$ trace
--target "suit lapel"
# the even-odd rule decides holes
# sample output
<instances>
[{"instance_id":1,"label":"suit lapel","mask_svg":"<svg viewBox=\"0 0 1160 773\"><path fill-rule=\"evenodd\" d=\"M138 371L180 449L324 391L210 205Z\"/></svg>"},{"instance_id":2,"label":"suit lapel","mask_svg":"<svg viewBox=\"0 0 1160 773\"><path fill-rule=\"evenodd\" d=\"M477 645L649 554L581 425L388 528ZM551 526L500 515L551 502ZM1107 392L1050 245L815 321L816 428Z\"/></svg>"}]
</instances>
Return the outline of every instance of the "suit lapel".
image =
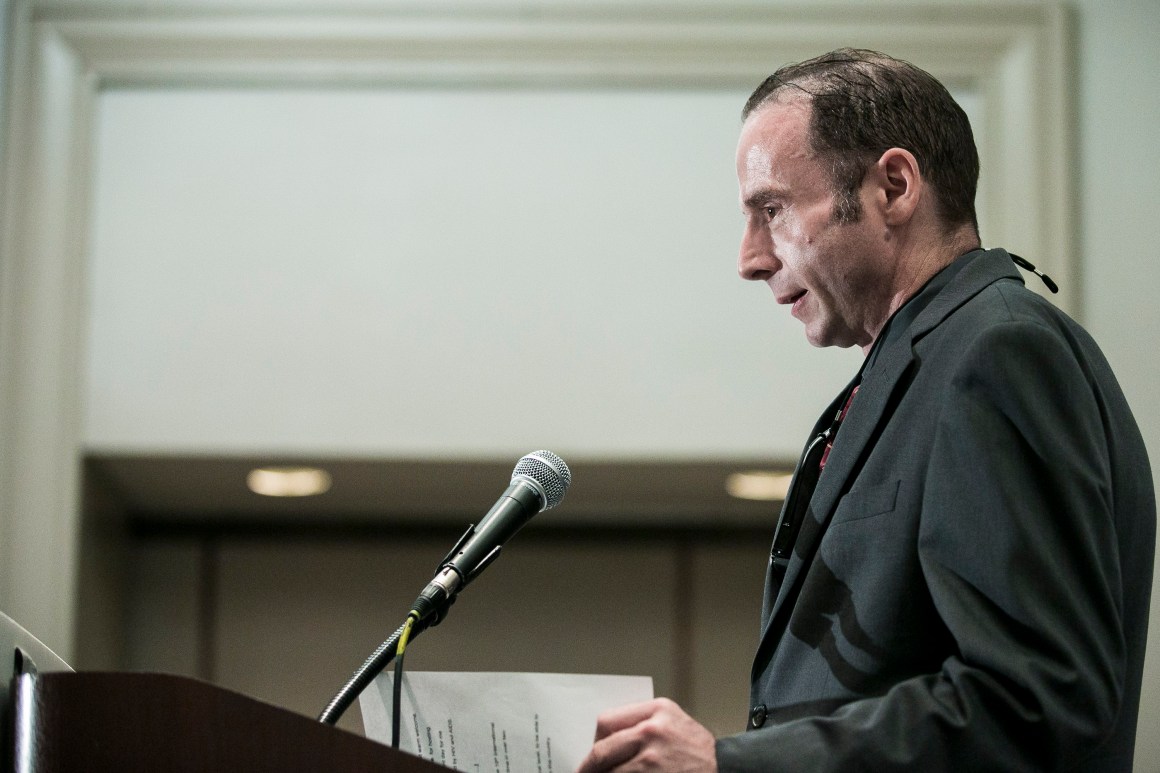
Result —
<instances>
[{"instance_id":1,"label":"suit lapel","mask_svg":"<svg viewBox=\"0 0 1160 773\"><path fill-rule=\"evenodd\" d=\"M914 360L913 344L935 327L953 311L984 288L1001 278L1021 278L1009 256L1003 250L992 250L973 260L931 302L917 317L908 331L880 353L873 367L863 375L862 384L838 433L840 441L836 442L815 490L779 589L768 610L754 667L754 677L782 636L801 588L802 582L839 500L851 486L880 424L889 419L886 412L900 380ZM818 423L814 433L822 431L832 419L839 397Z\"/></svg>"},{"instance_id":2,"label":"suit lapel","mask_svg":"<svg viewBox=\"0 0 1160 773\"><path fill-rule=\"evenodd\" d=\"M793 605L790 601L798 596L802 574L807 570L837 502L848 487L861 457L882 418L887 404L896 384L912 360L909 338L905 338L892 352L883 352L873 371L865 376L838 433L841 441L836 442L816 487L775 600L766 619L766 627L763 633L763 645L781 636L771 636L774 632L783 630ZM833 419L833 411L828 411L818 425L823 429Z\"/></svg>"}]
</instances>

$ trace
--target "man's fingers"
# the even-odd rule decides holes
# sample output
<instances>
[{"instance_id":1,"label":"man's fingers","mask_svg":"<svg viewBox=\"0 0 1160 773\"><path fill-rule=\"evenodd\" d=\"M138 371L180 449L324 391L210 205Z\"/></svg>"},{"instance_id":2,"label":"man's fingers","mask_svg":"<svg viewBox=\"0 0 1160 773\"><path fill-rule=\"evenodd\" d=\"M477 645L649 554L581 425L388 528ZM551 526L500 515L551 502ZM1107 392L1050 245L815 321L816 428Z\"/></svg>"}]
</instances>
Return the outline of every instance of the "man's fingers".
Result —
<instances>
[{"instance_id":1,"label":"man's fingers","mask_svg":"<svg viewBox=\"0 0 1160 773\"><path fill-rule=\"evenodd\" d=\"M598 716L595 738L598 741L619 731L636 725L659 712L668 701L662 698L635 704L631 704L606 711Z\"/></svg>"},{"instance_id":2,"label":"man's fingers","mask_svg":"<svg viewBox=\"0 0 1160 773\"><path fill-rule=\"evenodd\" d=\"M648 702L621 707L604 713L598 718L596 740L592 749L576 773L603 773L607 771L691 771L716 773L715 737L671 700L661 698Z\"/></svg>"},{"instance_id":3,"label":"man's fingers","mask_svg":"<svg viewBox=\"0 0 1160 773\"><path fill-rule=\"evenodd\" d=\"M639 752L639 735L630 732L631 727L608 734L602 740L598 734L598 739L586 757L577 769L576 773L597 773L610 770L632 759Z\"/></svg>"}]
</instances>

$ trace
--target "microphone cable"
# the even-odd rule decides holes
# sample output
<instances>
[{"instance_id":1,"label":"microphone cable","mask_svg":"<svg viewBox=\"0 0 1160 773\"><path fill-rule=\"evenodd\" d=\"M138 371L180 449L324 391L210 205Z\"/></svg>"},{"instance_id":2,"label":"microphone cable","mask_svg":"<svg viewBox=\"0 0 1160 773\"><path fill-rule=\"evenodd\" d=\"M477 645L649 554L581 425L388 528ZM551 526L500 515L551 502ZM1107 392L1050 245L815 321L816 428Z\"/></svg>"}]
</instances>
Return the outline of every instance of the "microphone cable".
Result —
<instances>
[{"instance_id":1,"label":"microphone cable","mask_svg":"<svg viewBox=\"0 0 1160 773\"><path fill-rule=\"evenodd\" d=\"M399 749L400 736L401 703L403 672L405 651L414 623L419 620L419 613L412 609L402 628L397 647L397 653L395 663L392 696L392 748Z\"/></svg>"}]
</instances>

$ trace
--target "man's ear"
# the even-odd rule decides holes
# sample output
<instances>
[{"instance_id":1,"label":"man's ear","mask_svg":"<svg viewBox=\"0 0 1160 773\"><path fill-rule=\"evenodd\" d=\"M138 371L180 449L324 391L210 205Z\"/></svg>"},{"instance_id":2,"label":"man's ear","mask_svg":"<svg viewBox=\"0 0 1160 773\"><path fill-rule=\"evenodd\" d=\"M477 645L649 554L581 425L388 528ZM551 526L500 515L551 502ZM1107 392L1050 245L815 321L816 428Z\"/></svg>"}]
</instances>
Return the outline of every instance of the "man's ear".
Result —
<instances>
[{"instance_id":1,"label":"man's ear","mask_svg":"<svg viewBox=\"0 0 1160 773\"><path fill-rule=\"evenodd\" d=\"M882 209L883 218L888 226L903 225L910 221L923 197L925 186L919 168L917 160L911 152L900 148L891 148L883 153L872 169L872 176L877 189L875 193L877 202Z\"/></svg>"}]
</instances>

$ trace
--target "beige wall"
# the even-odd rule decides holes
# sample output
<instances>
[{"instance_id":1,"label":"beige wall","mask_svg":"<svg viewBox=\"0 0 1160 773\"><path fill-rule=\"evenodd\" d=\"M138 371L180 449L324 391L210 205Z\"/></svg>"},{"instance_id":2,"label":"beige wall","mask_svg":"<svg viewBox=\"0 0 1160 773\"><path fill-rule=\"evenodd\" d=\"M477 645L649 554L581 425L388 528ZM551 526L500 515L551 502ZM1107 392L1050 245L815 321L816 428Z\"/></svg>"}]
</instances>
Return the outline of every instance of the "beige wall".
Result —
<instances>
[{"instance_id":1,"label":"beige wall","mask_svg":"<svg viewBox=\"0 0 1160 773\"><path fill-rule=\"evenodd\" d=\"M1156 385L1160 382L1160 303L1160 263L1155 252L1160 239L1155 209L1160 197L1160 146L1156 141L1160 118L1160 4L1149 0L1109 3L1087 0L1077 3L1078 87L1076 98L1079 138L1077 174L1081 182L1075 211L1081 234L1081 251L1084 287L1083 320L1102 346L1118 376L1144 434L1155 470L1160 454L1160 405L1155 398ZM1154 580L1148 650L1137 741L1137 771L1160 772L1160 724L1160 583Z\"/></svg>"}]
</instances>

